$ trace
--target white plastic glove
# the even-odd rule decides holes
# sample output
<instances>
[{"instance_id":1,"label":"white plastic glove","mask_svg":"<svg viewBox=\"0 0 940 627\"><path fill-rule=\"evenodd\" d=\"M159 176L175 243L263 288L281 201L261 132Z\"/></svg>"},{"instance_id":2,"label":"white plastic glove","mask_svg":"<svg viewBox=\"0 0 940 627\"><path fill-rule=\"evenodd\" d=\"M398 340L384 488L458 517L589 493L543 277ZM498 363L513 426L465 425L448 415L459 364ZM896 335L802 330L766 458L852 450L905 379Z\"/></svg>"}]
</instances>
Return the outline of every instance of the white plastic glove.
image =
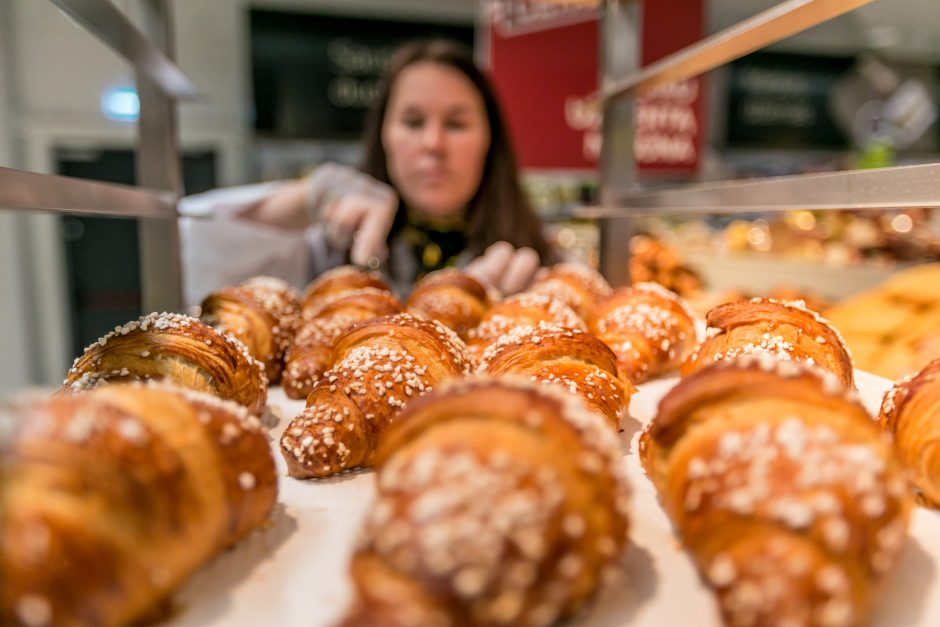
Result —
<instances>
[{"instance_id":1,"label":"white plastic glove","mask_svg":"<svg viewBox=\"0 0 940 627\"><path fill-rule=\"evenodd\" d=\"M501 240L487 248L484 254L470 262L466 268L467 273L499 289L504 295L508 296L521 291L528 287L539 268L539 256L533 249L526 247L517 249L507 242Z\"/></svg>"},{"instance_id":2,"label":"white plastic glove","mask_svg":"<svg viewBox=\"0 0 940 627\"><path fill-rule=\"evenodd\" d=\"M306 200L308 214L313 222L322 224L328 241L335 248L350 249L350 259L354 264L376 268L388 255L386 239L393 222L399 199L394 189L353 168L337 164L327 163L318 167L308 179L308 190Z\"/></svg>"}]
</instances>

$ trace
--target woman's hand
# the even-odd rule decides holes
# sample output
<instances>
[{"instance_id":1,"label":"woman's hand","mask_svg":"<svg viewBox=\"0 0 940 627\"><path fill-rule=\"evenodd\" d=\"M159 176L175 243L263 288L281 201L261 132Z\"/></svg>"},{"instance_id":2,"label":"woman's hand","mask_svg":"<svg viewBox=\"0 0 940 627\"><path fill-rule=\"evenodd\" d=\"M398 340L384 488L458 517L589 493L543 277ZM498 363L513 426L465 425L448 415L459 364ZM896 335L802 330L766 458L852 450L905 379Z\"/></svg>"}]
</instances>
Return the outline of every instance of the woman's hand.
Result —
<instances>
[{"instance_id":1,"label":"woman's hand","mask_svg":"<svg viewBox=\"0 0 940 627\"><path fill-rule=\"evenodd\" d=\"M319 166L308 178L288 183L242 216L270 226L292 229L306 228L312 224L322 224L328 243L336 249L349 250L351 261L358 265L374 267L388 256L386 240L398 206L398 197L393 188L351 167L330 163Z\"/></svg>"},{"instance_id":2,"label":"woman's hand","mask_svg":"<svg viewBox=\"0 0 940 627\"><path fill-rule=\"evenodd\" d=\"M399 199L393 193L386 196L356 192L331 202L321 213L321 221L324 225L327 240L335 248L350 250L350 259L354 264L374 268L388 257L386 239L393 222Z\"/></svg>"},{"instance_id":3,"label":"woman's hand","mask_svg":"<svg viewBox=\"0 0 940 627\"><path fill-rule=\"evenodd\" d=\"M539 268L539 256L533 249L526 247L516 249L508 242L500 241L487 248L483 255L473 260L466 268L466 272L479 279L486 282L500 290L504 295L508 296L521 291L529 286Z\"/></svg>"}]
</instances>

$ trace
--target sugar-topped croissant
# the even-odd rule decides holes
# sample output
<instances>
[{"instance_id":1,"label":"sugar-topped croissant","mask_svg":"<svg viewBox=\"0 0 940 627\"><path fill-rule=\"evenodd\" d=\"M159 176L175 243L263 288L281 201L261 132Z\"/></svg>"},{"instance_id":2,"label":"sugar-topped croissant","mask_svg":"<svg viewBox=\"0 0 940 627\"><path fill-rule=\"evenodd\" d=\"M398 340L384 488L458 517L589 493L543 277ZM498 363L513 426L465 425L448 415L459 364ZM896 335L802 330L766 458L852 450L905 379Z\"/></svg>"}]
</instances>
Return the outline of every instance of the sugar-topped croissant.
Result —
<instances>
[{"instance_id":1,"label":"sugar-topped croissant","mask_svg":"<svg viewBox=\"0 0 940 627\"><path fill-rule=\"evenodd\" d=\"M612 290L608 282L598 273L585 265L574 263L560 263L551 267L545 275L538 278L527 291L531 293L544 294L560 300L569 306L584 320L589 320L598 302L610 294Z\"/></svg>"},{"instance_id":2,"label":"sugar-topped croissant","mask_svg":"<svg viewBox=\"0 0 940 627\"><path fill-rule=\"evenodd\" d=\"M130 624L162 607L162 602L202 564L249 533L267 518L276 501L277 477L268 440L257 419L239 405L212 396L158 383L113 385L79 394L63 394L0 417L0 433L8 433L0 448L0 625L75 627Z\"/></svg>"},{"instance_id":3,"label":"sugar-topped croissant","mask_svg":"<svg viewBox=\"0 0 940 627\"><path fill-rule=\"evenodd\" d=\"M446 268L428 274L417 283L409 298L406 306L408 312L421 317L437 320L457 333L462 340L467 340L470 329L476 327L494 300L487 288L476 279L468 274L452 268Z\"/></svg>"},{"instance_id":4,"label":"sugar-topped croissant","mask_svg":"<svg viewBox=\"0 0 940 627\"><path fill-rule=\"evenodd\" d=\"M613 568L627 541L628 489L618 439L600 415L587 409L574 397L520 380L461 380L412 402L383 438L377 458L377 493L350 568L358 597L342 625L346 627L465 626L547 626L572 615L593 598L607 570Z\"/></svg>"},{"instance_id":5,"label":"sugar-topped croissant","mask_svg":"<svg viewBox=\"0 0 940 627\"><path fill-rule=\"evenodd\" d=\"M299 297L286 281L271 277L256 277L236 286L222 288L206 297L201 306L201 320L236 338L246 346L252 356L263 363L268 380L272 385L280 380L285 354L293 339L300 321L300 306Z\"/></svg>"},{"instance_id":6,"label":"sugar-topped croissant","mask_svg":"<svg viewBox=\"0 0 940 627\"><path fill-rule=\"evenodd\" d=\"M73 390L94 388L104 383L133 380L166 380L186 388L210 393L224 399L236 401L258 416L263 411L267 398L267 383L263 364L253 358L242 343L193 317L168 313L152 313L117 328L91 345L75 361L64 382L64 388Z\"/></svg>"},{"instance_id":7,"label":"sugar-topped croissant","mask_svg":"<svg viewBox=\"0 0 940 627\"><path fill-rule=\"evenodd\" d=\"M521 293L506 299L490 308L484 316L479 325L469 332L468 347L473 357L479 359L486 347L513 328L519 326L537 326L541 322L553 323L563 327L582 330L587 330L585 323L573 310L561 301L544 294Z\"/></svg>"},{"instance_id":8,"label":"sugar-topped croissant","mask_svg":"<svg viewBox=\"0 0 940 627\"><path fill-rule=\"evenodd\" d=\"M516 327L488 347L480 359L478 372L493 375L515 373L546 385L555 385L580 397L586 405L604 415L615 429L620 427L621 421L628 408L630 397L635 390L630 381L619 378L615 354L604 344L590 333L542 322L537 327L529 326Z\"/></svg>"},{"instance_id":9,"label":"sugar-topped croissant","mask_svg":"<svg viewBox=\"0 0 940 627\"><path fill-rule=\"evenodd\" d=\"M598 304L589 322L590 331L611 348L616 355L621 374L637 384L677 369L694 346L696 337L694 315L681 298L655 283L640 283L630 287L619 288Z\"/></svg>"},{"instance_id":10,"label":"sugar-topped croissant","mask_svg":"<svg viewBox=\"0 0 940 627\"><path fill-rule=\"evenodd\" d=\"M334 342L345 330L355 323L401 312L401 304L391 292L368 287L348 291L326 298L318 308L309 310L308 318L303 323L287 353L282 385L287 396L294 399L306 398L322 375L330 367Z\"/></svg>"},{"instance_id":11,"label":"sugar-topped croissant","mask_svg":"<svg viewBox=\"0 0 940 627\"><path fill-rule=\"evenodd\" d=\"M814 365L836 375L843 385L851 387L853 383L853 370L851 358L839 332L817 313L805 308L800 302L786 302L763 298L755 298L751 300L727 303L708 311L706 337L682 367L682 375L697 371L711 362L747 354L767 354L777 359L797 361Z\"/></svg>"},{"instance_id":12,"label":"sugar-topped croissant","mask_svg":"<svg viewBox=\"0 0 940 627\"><path fill-rule=\"evenodd\" d=\"M307 286L302 299L302 314L305 319L309 318L331 298L349 291L365 288L372 288L390 292L389 287L379 274L362 270L354 266L341 266L321 274Z\"/></svg>"},{"instance_id":13,"label":"sugar-topped croissant","mask_svg":"<svg viewBox=\"0 0 940 627\"><path fill-rule=\"evenodd\" d=\"M291 421L283 433L280 444L290 475L297 478L326 477L354 467L371 466L379 436L396 417L405 404L442 382L468 373L469 359L462 341L453 332L436 321L419 319L406 313L358 323L338 338L334 346L333 363L308 397L306 409Z\"/></svg>"},{"instance_id":14,"label":"sugar-topped croissant","mask_svg":"<svg viewBox=\"0 0 940 627\"><path fill-rule=\"evenodd\" d=\"M866 625L879 584L896 561L905 539L911 505L901 461L861 404L833 374L766 355L750 355L734 360L719 361L685 378L662 399L657 415L640 438L640 456L679 535L692 555L704 579L717 593L725 624L733 626L805 625L815 627Z\"/></svg>"},{"instance_id":15,"label":"sugar-topped croissant","mask_svg":"<svg viewBox=\"0 0 940 627\"><path fill-rule=\"evenodd\" d=\"M917 374L897 382L884 397L878 423L894 436L895 447L904 465L910 472L918 500L925 505L935 508L940 507L940 452L936 445L940 435L940 359L932 362Z\"/></svg>"}]
</instances>

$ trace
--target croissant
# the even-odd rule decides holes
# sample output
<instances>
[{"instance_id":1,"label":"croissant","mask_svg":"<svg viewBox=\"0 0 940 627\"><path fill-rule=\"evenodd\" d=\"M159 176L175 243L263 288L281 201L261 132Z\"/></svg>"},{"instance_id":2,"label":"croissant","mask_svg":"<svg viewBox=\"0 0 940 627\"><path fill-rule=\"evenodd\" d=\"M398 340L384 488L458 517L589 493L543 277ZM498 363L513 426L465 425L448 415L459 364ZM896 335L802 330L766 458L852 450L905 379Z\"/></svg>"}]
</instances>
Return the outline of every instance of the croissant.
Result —
<instances>
[{"instance_id":1,"label":"croissant","mask_svg":"<svg viewBox=\"0 0 940 627\"><path fill-rule=\"evenodd\" d=\"M911 506L901 463L852 390L848 392L835 375L791 361L779 361L767 355L749 355L738 359L717 362L680 381L661 401L657 416L640 437L640 458L682 540L691 553L705 581L716 591L725 623L734 626L804 625L821 627L866 625L878 584L894 564L904 542Z\"/></svg>"},{"instance_id":2,"label":"croissant","mask_svg":"<svg viewBox=\"0 0 940 627\"><path fill-rule=\"evenodd\" d=\"M378 437L397 416L406 403L441 382L468 373L469 359L463 342L449 329L435 321L419 319L407 314L398 314L356 324L337 339L333 351L333 364L308 396L305 410L291 421L281 437L281 450L291 476L299 478L327 477L348 469L371 466Z\"/></svg>"},{"instance_id":3,"label":"croissant","mask_svg":"<svg viewBox=\"0 0 940 627\"><path fill-rule=\"evenodd\" d=\"M417 283L409 298L406 306L409 313L438 321L457 333L462 340L466 341L470 329L478 325L487 309L492 305L493 300L484 285L468 274L448 268L428 274Z\"/></svg>"},{"instance_id":4,"label":"croissant","mask_svg":"<svg viewBox=\"0 0 940 627\"><path fill-rule=\"evenodd\" d=\"M391 292L369 287L353 290L328 298L321 306L312 312L299 331L287 353L282 386L288 397L294 399L306 398L322 375L330 366L333 345L337 337L354 323L401 312L401 305Z\"/></svg>"},{"instance_id":5,"label":"croissant","mask_svg":"<svg viewBox=\"0 0 940 627\"><path fill-rule=\"evenodd\" d=\"M258 416L263 410L267 397L267 383L263 364L253 358L243 344L192 317L164 312L149 314L116 329L85 349L83 355L76 359L63 384L69 390L91 389L104 383L132 380L167 380L184 387L213 394L221 398L238 402Z\"/></svg>"},{"instance_id":6,"label":"croissant","mask_svg":"<svg viewBox=\"0 0 940 627\"><path fill-rule=\"evenodd\" d=\"M245 345L253 357L263 363L268 381L273 384L280 380L285 355L300 322L300 308L299 297L285 281L271 277L256 277L237 286L224 288L209 295L201 305L203 321L217 328L224 334L231 334Z\"/></svg>"},{"instance_id":7,"label":"croissant","mask_svg":"<svg viewBox=\"0 0 940 627\"><path fill-rule=\"evenodd\" d=\"M473 357L479 359L486 347L516 326L536 326L541 322L547 322L571 329L587 330L584 321L569 307L561 301L544 294L521 293L504 300L488 310L478 326L470 330L468 337L468 347Z\"/></svg>"},{"instance_id":8,"label":"croissant","mask_svg":"<svg viewBox=\"0 0 940 627\"><path fill-rule=\"evenodd\" d=\"M257 419L239 405L203 394L158 383L111 385L85 393L62 395L15 412L12 437L0 447L0 568L0 625L76 627L124 625L160 608L162 601L203 563L245 536L266 519L276 502L277 478L271 449Z\"/></svg>"},{"instance_id":9,"label":"croissant","mask_svg":"<svg viewBox=\"0 0 940 627\"><path fill-rule=\"evenodd\" d=\"M564 302L584 320L588 320L599 301L609 295L612 290L608 282L598 273L585 265L573 263L560 263L551 267L545 275L537 279L527 291L531 293L544 294Z\"/></svg>"},{"instance_id":10,"label":"croissant","mask_svg":"<svg viewBox=\"0 0 940 627\"><path fill-rule=\"evenodd\" d=\"M713 361L732 358L745 354L766 354L778 359L804 362L835 374L843 385L851 387L853 383L853 370L851 358L839 332L823 318L798 302L784 302L771 299L754 298L750 300L724 304L708 312L706 319L708 327L705 339L682 367L683 376L696 371Z\"/></svg>"},{"instance_id":11,"label":"croissant","mask_svg":"<svg viewBox=\"0 0 940 627\"><path fill-rule=\"evenodd\" d=\"M383 438L376 458L378 495L368 514L361 540L352 560L351 572L358 596L342 625L348 627L384 626L388 627L457 625L470 627L497 625L528 627L545 626L572 615L592 598L605 575L613 568L627 541L629 493L617 437L600 415L586 410L576 399L541 386L509 380L458 381L412 402Z\"/></svg>"},{"instance_id":12,"label":"croissant","mask_svg":"<svg viewBox=\"0 0 940 627\"><path fill-rule=\"evenodd\" d=\"M634 383L639 383L677 369L692 349L696 338L694 315L681 298L655 283L640 283L631 287L619 288L597 305L589 324L591 332L611 348L616 355L621 374Z\"/></svg>"},{"instance_id":13,"label":"croissant","mask_svg":"<svg viewBox=\"0 0 940 627\"><path fill-rule=\"evenodd\" d=\"M884 396L879 418L881 427L893 434L895 447L913 482L918 500L925 505L935 508L940 507L940 454L934 446L940 434L940 359L933 361L916 375L900 380Z\"/></svg>"},{"instance_id":14,"label":"croissant","mask_svg":"<svg viewBox=\"0 0 940 627\"><path fill-rule=\"evenodd\" d=\"M615 355L605 344L592 335L577 329L570 329L542 322L536 327L530 326L516 327L485 350L479 363L478 372L493 375L512 373L528 376L530 380L547 385L555 385L580 397L587 406L605 416L615 429L619 427L628 407L630 397L635 389L629 381L620 379Z\"/></svg>"},{"instance_id":15,"label":"croissant","mask_svg":"<svg viewBox=\"0 0 940 627\"><path fill-rule=\"evenodd\" d=\"M356 267L347 265L335 268L324 273L308 285L303 296L302 309L302 315L305 320L311 318L321 306L330 299L349 291L365 288L372 288L390 292L389 286L377 273L364 271Z\"/></svg>"}]
</instances>

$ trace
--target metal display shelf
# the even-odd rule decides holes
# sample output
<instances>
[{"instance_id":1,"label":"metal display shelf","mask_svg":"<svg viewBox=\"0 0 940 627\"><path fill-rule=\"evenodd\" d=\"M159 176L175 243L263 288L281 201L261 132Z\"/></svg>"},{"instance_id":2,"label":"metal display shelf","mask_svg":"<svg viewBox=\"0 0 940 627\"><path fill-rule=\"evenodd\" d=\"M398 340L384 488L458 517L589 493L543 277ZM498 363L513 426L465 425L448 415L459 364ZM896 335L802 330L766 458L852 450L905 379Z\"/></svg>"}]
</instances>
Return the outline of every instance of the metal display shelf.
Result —
<instances>
[{"instance_id":1,"label":"metal display shelf","mask_svg":"<svg viewBox=\"0 0 940 627\"><path fill-rule=\"evenodd\" d=\"M125 217L130 216L144 218L177 219L176 196L169 191L151 190L128 186L102 183L62 176L40 174L8 168L0 167L0 208Z\"/></svg>"},{"instance_id":2,"label":"metal display shelf","mask_svg":"<svg viewBox=\"0 0 940 627\"><path fill-rule=\"evenodd\" d=\"M601 272L615 285L629 284L629 247L625 245L634 231L633 218L654 214L720 214L808 209L812 210L940 207L940 164L718 182L645 191L637 185L633 147L634 97L666 84L690 78L865 5L873 0L789 0L674 53L646 67L639 69L640 17L641 6L637 0L608 0L602 6L601 25L602 88L594 98L602 106L601 207L582 207L573 212L578 217L602 219L600 259Z\"/></svg>"},{"instance_id":3,"label":"metal display shelf","mask_svg":"<svg viewBox=\"0 0 940 627\"><path fill-rule=\"evenodd\" d=\"M659 191L615 194L615 207L583 207L573 211L577 217L594 218L673 214L770 212L800 209L816 210L839 209L894 209L928 207L940 207L940 163L878 169L762 178L687 186Z\"/></svg>"},{"instance_id":4,"label":"metal display shelf","mask_svg":"<svg viewBox=\"0 0 940 627\"><path fill-rule=\"evenodd\" d=\"M108 0L51 0L56 6L134 65L136 69L161 89L166 96L178 99L192 99L198 97L198 91L190 80L170 58L132 23L124 13Z\"/></svg>"},{"instance_id":5,"label":"metal display shelf","mask_svg":"<svg viewBox=\"0 0 940 627\"><path fill-rule=\"evenodd\" d=\"M177 202L182 192L182 178L177 136L176 104L178 99L193 99L199 95L192 83L173 61L171 0L139 0L142 27L138 28L111 0L50 0L64 13L131 63L135 67L140 104L138 131L137 179L142 188L94 182L82 179L0 168L0 209L84 214L139 219L142 306L145 311L180 311L183 305L179 243Z\"/></svg>"},{"instance_id":6,"label":"metal display shelf","mask_svg":"<svg viewBox=\"0 0 940 627\"><path fill-rule=\"evenodd\" d=\"M656 87L696 76L810 28L870 3L874 0L787 0L773 7L648 66L637 72L601 90L594 98L609 101L620 97L641 95Z\"/></svg>"}]
</instances>

